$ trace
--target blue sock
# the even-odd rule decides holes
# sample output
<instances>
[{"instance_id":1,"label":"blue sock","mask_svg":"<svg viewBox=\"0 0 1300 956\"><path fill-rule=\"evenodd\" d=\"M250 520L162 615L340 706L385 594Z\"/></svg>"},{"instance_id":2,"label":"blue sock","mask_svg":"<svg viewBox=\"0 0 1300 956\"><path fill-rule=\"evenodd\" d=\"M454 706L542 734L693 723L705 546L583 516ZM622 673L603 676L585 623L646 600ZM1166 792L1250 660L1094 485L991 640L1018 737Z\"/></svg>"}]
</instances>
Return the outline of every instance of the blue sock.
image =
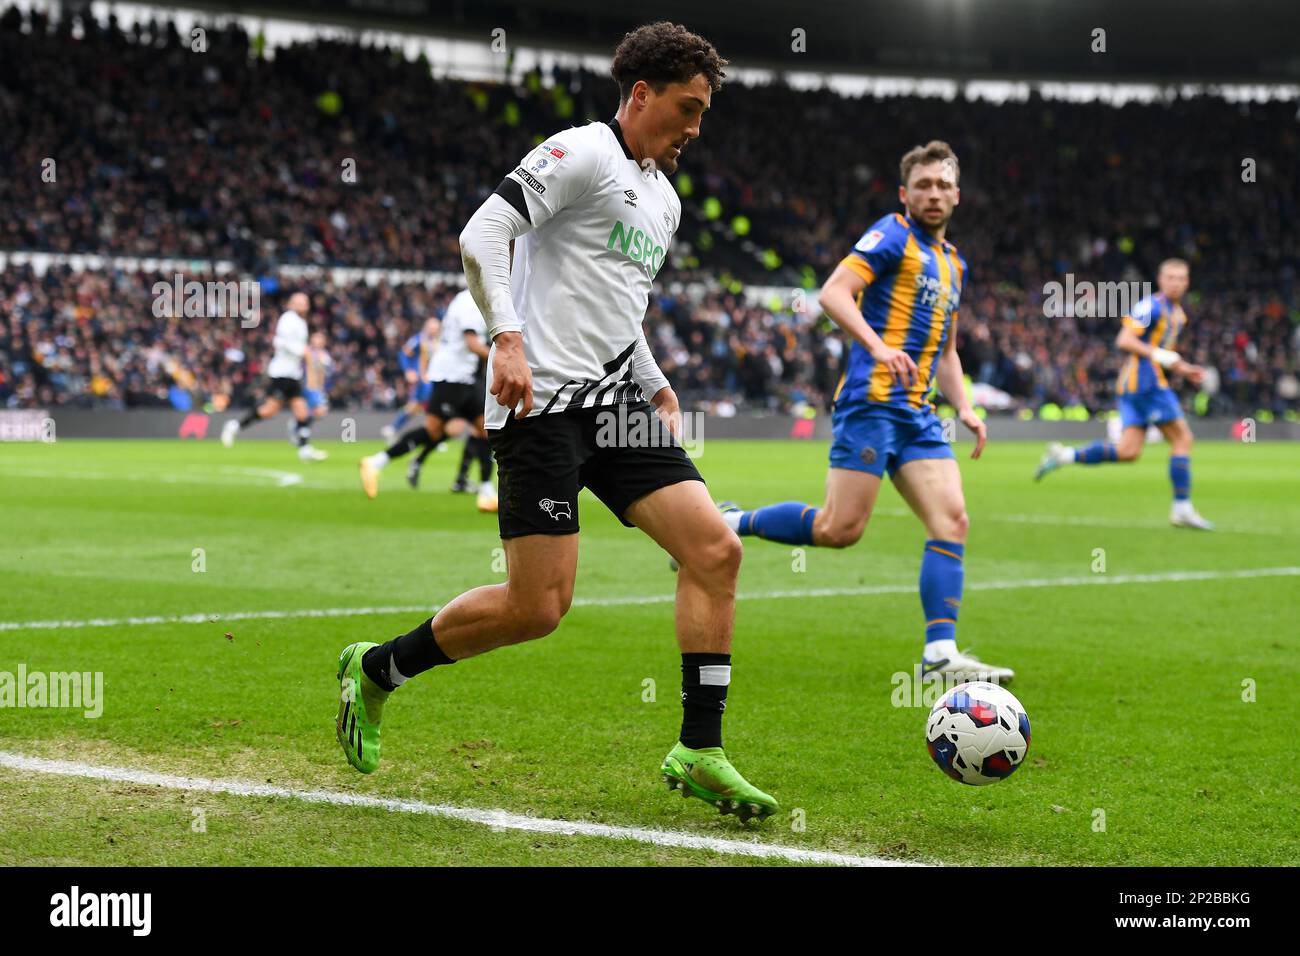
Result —
<instances>
[{"instance_id":1,"label":"blue sock","mask_svg":"<svg viewBox=\"0 0 1300 956\"><path fill-rule=\"evenodd\" d=\"M1169 457L1169 476L1174 489L1174 501L1189 501L1191 484L1190 465L1190 457L1183 455Z\"/></svg>"},{"instance_id":2,"label":"blue sock","mask_svg":"<svg viewBox=\"0 0 1300 956\"><path fill-rule=\"evenodd\" d=\"M405 410L401 411L392 424L394 431L400 432L411 416L409 412Z\"/></svg>"},{"instance_id":3,"label":"blue sock","mask_svg":"<svg viewBox=\"0 0 1300 956\"><path fill-rule=\"evenodd\" d=\"M756 536L769 540L796 545L813 545L813 524L819 509L800 502L791 501L767 506L753 511L744 512L740 518L738 534L742 536Z\"/></svg>"},{"instance_id":4,"label":"blue sock","mask_svg":"<svg viewBox=\"0 0 1300 956\"><path fill-rule=\"evenodd\" d=\"M1075 449L1076 463L1091 465L1106 462L1117 462L1117 445L1097 441L1089 445Z\"/></svg>"},{"instance_id":5,"label":"blue sock","mask_svg":"<svg viewBox=\"0 0 1300 956\"><path fill-rule=\"evenodd\" d=\"M925 543L920 574L920 595L926 621L925 642L943 639L955 639L956 624L962 596L964 573L963 562L964 544L940 540L929 540Z\"/></svg>"}]
</instances>

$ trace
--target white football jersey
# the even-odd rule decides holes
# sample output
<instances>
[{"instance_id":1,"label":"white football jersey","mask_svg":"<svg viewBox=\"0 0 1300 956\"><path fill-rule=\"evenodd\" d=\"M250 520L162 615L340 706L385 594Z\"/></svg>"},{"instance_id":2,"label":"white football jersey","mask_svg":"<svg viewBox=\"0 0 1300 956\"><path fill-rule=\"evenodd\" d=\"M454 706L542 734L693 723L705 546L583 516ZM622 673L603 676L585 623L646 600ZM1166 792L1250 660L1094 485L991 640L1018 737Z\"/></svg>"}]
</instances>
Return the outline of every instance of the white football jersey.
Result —
<instances>
[{"instance_id":1,"label":"white football jersey","mask_svg":"<svg viewBox=\"0 0 1300 956\"><path fill-rule=\"evenodd\" d=\"M480 358L465 345L465 332L475 332L486 343L486 324L469 290L462 290L452 299L443 316L438 348L427 364L425 378L428 382L446 382L472 384L475 380Z\"/></svg>"},{"instance_id":2,"label":"white football jersey","mask_svg":"<svg viewBox=\"0 0 1300 956\"><path fill-rule=\"evenodd\" d=\"M532 372L534 415L641 400L643 393L629 372L634 350L643 337L642 326L654 276L662 266L681 217L680 201L668 178L649 164L646 171L635 161L616 122L595 122L556 134L529 153L496 191L519 210L520 193L533 229L515 241L511 277L512 302L523 325L523 347ZM486 427L503 427L510 412L490 395L491 363L489 355Z\"/></svg>"},{"instance_id":3,"label":"white football jersey","mask_svg":"<svg viewBox=\"0 0 1300 956\"><path fill-rule=\"evenodd\" d=\"M274 335L274 355L266 370L270 378L289 378L302 380L303 374L303 360L308 342L308 327L306 321L294 311L285 311L278 320Z\"/></svg>"}]
</instances>

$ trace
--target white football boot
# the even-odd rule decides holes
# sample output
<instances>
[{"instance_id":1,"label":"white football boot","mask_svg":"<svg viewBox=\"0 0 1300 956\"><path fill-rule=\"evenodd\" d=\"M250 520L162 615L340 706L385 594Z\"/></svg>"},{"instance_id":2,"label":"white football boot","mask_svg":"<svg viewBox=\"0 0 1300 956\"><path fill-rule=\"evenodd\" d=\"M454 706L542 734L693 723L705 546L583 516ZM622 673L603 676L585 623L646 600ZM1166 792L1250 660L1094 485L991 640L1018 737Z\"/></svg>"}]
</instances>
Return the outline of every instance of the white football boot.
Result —
<instances>
[{"instance_id":1,"label":"white football boot","mask_svg":"<svg viewBox=\"0 0 1300 956\"><path fill-rule=\"evenodd\" d=\"M937 673L953 676L957 681L985 681L1001 685L1009 684L1016 676L1013 669L985 663L969 653L958 652L933 661L922 661L922 675Z\"/></svg>"},{"instance_id":2,"label":"white football boot","mask_svg":"<svg viewBox=\"0 0 1300 956\"><path fill-rule=\"evenodd\" d=\"M1074 451L1058 442L1052 442L1048 446L1040 461L1034 476L1034 481L1039 481L1049 473L1065 465L1074 463Z\"/></svg>"},{"instance_id":3,"label":"white football boot","mask_svg":"<svg viewBox=\"0 0 1300 956\"><path fill-rule=\"evenodd\" d=\"M1176 527L1184 527L1202 530L1215 530L1215 525L1203 517L1195 510L1190 501L1174 501L1170 515L1170 523Z\"/></svg>"},{"instance_id":4,"label":"white football boot","mask_svg":"<svg viewBox=\"0 0 1300 956\"><path fill-rule=\"evenodd\" d=\"M227 448L232 447L237 436L241 428L239 421L235 419L230 419L223 426L221 434L221 442Z\"/></svg>"},{"instance_id":5,"label":"white football boot","mask_svg":"<svg viewBox=\"0 0 1300 956\"><path fill-rule=\"evenodd\" d=\"M298 454L301 461L322 461L328 459L328 453L309 444L298 447Z\"/></svg>"}]
</instances>

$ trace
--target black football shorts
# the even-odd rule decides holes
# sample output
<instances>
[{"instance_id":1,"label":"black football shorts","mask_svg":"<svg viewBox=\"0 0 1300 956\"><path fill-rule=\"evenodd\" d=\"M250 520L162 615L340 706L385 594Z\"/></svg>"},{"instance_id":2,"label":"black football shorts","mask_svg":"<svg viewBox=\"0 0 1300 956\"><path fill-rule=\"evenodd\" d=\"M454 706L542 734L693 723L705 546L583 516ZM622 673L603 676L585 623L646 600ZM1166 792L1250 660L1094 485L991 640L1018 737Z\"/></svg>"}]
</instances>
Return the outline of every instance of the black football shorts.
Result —
<instances>
[{"instance_id":1,"label":"black football shorts","mask_svg":"<svg viewBox=\"0 0 1300 956\"><path fill-rule=\"evenodd\" d=\"M498 522L502 539L535 534L563 535L579 532L578 492L586 487L627 527L634 526L623 516L630 505L652 491L686 480L704 481L689 456L673 439L649 402L641 401L619 405L510 418L504 427L486 432L499 470Z\"/></svg>"}]
</instances>

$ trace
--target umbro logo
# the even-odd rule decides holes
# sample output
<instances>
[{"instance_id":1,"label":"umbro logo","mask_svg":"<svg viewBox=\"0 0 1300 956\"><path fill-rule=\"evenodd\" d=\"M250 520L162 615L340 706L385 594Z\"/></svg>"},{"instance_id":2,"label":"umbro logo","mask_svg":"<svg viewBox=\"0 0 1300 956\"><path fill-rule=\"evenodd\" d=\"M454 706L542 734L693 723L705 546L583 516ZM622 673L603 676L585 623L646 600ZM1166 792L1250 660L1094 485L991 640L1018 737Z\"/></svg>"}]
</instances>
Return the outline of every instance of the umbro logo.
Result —
<instances>
[{"instance_id":1,"label":"umbro logo","mask_svg":"<svg viewBox=\"0 0 1300 956\"><path fill-rule=\"evenodd\" d=\"M633 207L636 207L636 203L637 197L634 191L630 189L624 191L624 195L628 198L624 199L625 203Z\"/></svg>"}]
</instances>

